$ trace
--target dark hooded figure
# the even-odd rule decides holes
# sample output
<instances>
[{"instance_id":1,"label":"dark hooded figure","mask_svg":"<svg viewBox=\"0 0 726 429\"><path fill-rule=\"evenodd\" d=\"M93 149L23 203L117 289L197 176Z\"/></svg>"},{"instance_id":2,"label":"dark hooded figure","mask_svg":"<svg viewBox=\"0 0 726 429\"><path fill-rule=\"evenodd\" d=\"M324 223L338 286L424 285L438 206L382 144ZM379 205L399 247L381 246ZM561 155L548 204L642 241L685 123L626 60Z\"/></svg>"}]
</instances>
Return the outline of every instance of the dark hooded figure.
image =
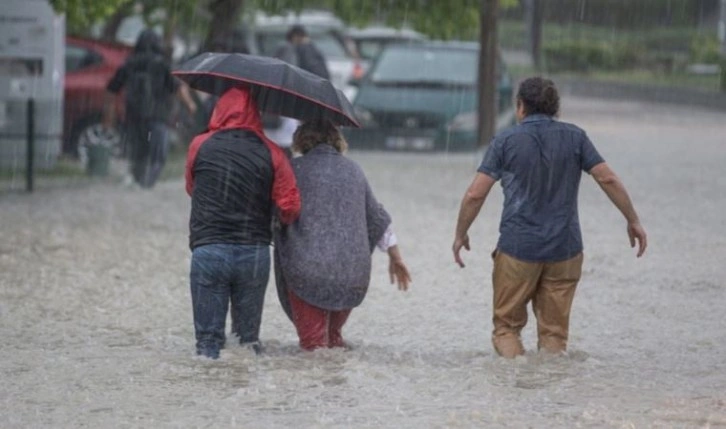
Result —
<instances>
[{"instance_id":1,"label":"dark hooded figure","mask_svg":"<svg viewBox=\"0 0 726 429\"><path fill-rule=\"evenodd\" d=\"M295 178L288 160L283 151L264 135L257 105L247 88L232 88L223 94L214 108L208 131L195 137L189 148L186 169L186 189L191 198L190 233L190 246L192 253L190 279L197 354L216 359L225 343L225 324L230 298L232 302L234 331L238 334L240 343L256 352L260 352L259 333L265 292L269 277L271 228L274 212L283 224L290 224L299 216L301 204Z\"/></svg>"},{"instance_id":2,"label":"dark hooded figure","mask_svg":"<svg viewBox=\"0 0 726 429\"><path fill-rule=\"evenodd\" d=\"M124 125L125 147L128 151L133 179L142 187L147 188L153 187L160 174L166 159L168 148L166 123L172 106L172 95L178 93L192 114L196 110L196 106L185 89L172 75L160 38L153 30L147 29L140 34L133 51L124 64L120 67L107 85L107 90L115 95L125 90L125 112ZM113 123L113 103L108 103L107 114L104 122L110 127Z\"/></svg>"},{"instance_id":3,"label":"dark hooded figure","mask_svg":"<svg viewBox=\"0 0 726 429\"><path fill-rule=\"evenodd\" d=\"M324 56L311 39L305 28L301 25L293 25L285 36L288 44L279 51L276 56L289 63L296 65L301 68L325 79L330 79L330 74Z\"/></svg>"}]
</instances>

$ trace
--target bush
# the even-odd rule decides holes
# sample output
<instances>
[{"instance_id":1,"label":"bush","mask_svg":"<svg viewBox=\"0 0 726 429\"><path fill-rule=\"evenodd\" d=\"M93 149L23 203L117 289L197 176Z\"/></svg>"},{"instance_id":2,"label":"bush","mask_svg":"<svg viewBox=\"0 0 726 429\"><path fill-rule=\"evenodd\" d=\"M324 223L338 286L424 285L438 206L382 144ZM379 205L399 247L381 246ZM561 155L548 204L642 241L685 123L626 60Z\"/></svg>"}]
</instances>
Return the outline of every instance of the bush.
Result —
<instances>
[{"instance_id":1,"label":"bush","mask_svg":"<svg viewBox=\"0 0 726 429\"><path fill-rule=\"evenodd\" d=\"M546 22L568 25L575 22L610 28L629 29L657 28L664 26L691 26L699 22L701 15L718 14L718 0L563 0L541 0L543 4L543 11ZM503 10L503 16L510 19L522 19L525 14L525 9L521 4L517 7Z\"/></svg>"},{"instance_id":2,"label":"bush","mask_svg":"<svg viewBox=\"0 0 726 429\"><path fill-rule=\"evenodd\" d=\"M596 70L615 70L632 68L636 66L642 61L643 51L639 46L632 44L617 44L609 42L602 42L578 40L544 44L543 49L543 56L547 70L551 72L569 71L586 72Z\"/></svg>"},{"instance_id":3,"label":"bush","mask_svg":"<svg viewBox=\"0 0 726 429\"><path fill-rule=\"evenodd\" d=\"M702 36L693 37L691 45L690 56L691 61L695 63L712 64L719 64L721 60L721 57L719 49L719 42L716 36Z\"/></svg>"}]
</instances>

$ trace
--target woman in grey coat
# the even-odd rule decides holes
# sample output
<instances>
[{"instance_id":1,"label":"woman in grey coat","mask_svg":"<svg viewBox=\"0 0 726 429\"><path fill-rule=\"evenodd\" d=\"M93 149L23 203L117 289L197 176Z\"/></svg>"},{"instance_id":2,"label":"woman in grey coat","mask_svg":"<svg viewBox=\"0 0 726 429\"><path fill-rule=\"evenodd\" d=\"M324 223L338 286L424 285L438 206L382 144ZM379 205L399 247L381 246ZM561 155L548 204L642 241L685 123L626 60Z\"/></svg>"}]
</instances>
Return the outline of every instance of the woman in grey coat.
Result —
<instances>
[{"instance_id":1,"label":"woman in grey coat","mask_svg":"<svg viewBox=\"0 0 726 429\"><path fill-rule=\"evenodd\" d=\"M327 120L303 123L294 134L292 150L303 155L291 160L302 202L302 210L296 222L277 231L275 242L275 270L279 297L283 307L295 326L303 349L308 350L331 347L345 347L341 331L352 309L362 303L369 285L371 272L371 255L376 246L388 253L391 284L396 281L400 290L406 290L411 279L407 268L401 257L391 226L391 217L376 200L361 168L353 161L342 155L348 146L338 129Z\"/></svg>"}]
</instances>

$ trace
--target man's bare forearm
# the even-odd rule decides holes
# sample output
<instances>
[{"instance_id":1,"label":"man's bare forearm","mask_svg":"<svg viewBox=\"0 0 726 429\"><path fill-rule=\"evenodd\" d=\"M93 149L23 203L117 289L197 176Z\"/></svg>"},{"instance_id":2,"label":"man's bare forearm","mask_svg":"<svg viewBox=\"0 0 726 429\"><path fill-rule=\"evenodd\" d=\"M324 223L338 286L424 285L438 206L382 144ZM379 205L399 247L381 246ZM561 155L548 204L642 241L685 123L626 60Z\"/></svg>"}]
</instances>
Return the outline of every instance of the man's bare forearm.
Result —
<instances>
[{"instance_id":1,"label":"man's bare forearm","mask_svg":"<svg viewBox=\"0 0 726 429\"><path fill-rule=\"evenodd\" d=\"M466 194L461 203L455 234L457 238L463 238L467 234L470 227L478 215L485 201L485 198L472 198L470 195Z\"/></svg>"},{"instance_id":2,"label":"man's bare forearm","mask_svg":"<svg viewBox=\"0 0 726 429\"><path fill-rule=\"evenodd\" d=\"M178 93L180 98L190 112L196 111L196 105L194 101L188 86L185 84L181 84Z\"/></svg>"},{"instance_id":3,"label":"man's bare forearm","mask_svg":"<svg viewBox=\"0 0 726 429\"><path fill-rule=\"evenodd\" d=\"M623 215L628 223L632 224L639 223L639 218L628 193L623 184L617 176L611 176L608 179L598 183L602 189L613 203Z\"/></svg>"}]
</instances>

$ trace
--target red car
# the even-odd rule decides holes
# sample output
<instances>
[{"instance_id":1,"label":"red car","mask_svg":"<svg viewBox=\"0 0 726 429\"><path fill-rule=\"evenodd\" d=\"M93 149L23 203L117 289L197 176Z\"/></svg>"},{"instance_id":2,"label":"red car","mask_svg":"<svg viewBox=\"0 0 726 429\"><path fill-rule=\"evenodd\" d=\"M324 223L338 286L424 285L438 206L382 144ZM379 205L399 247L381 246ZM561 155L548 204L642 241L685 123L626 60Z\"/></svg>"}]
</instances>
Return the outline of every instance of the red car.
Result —
<instances>
[{"instance_id":1,"label":"red car","mask_svg":"<svg viewBox=\"0 0 726 429\"><path fill-rule=\"evenodd\" d=\"M107 95L106 88L108 82L133 49L125 45L69 36L66 39L65 66L66 70L64 96L64 134L63 153L73 156L84 156L84 146L97 143L110 144L117 155L121 150L121 140L118 132L106 130L102 125L103 110ZM117 111L123 112L123 97L116 97Z\"/></svg>"}]
</instances>

